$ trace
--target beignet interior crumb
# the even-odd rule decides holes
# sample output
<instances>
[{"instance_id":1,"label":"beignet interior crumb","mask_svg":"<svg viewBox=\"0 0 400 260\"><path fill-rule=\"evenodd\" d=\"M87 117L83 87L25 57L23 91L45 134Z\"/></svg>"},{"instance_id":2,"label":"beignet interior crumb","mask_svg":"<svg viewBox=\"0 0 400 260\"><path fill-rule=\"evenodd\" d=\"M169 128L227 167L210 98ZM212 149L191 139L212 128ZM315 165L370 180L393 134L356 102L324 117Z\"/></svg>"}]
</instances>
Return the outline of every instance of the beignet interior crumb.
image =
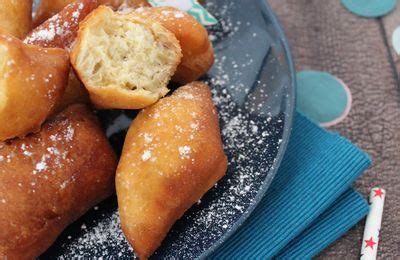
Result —
<instances>
[{"instance_id":1,"label":"beignet interior crumb","mask_svg":"<svg viewBox=\"0 0 400 260\"><path fill-rule=\"evenodd\" d=\"M96 87L105 87L112 86L125 88L129 90L145 90L162 95L166 94L166 87L179 62L181 54L180 48L173 45L169 45L164 41L170 36L168 31L159 30L161 25L155 24L149 24L145 25L142 21L135 19L127 19L126 15L123 15L110 11L108 16L95 22L98 24L85 28L85 34L77 60L78 66L89 84Z\"/></svg>"}]
</instances>

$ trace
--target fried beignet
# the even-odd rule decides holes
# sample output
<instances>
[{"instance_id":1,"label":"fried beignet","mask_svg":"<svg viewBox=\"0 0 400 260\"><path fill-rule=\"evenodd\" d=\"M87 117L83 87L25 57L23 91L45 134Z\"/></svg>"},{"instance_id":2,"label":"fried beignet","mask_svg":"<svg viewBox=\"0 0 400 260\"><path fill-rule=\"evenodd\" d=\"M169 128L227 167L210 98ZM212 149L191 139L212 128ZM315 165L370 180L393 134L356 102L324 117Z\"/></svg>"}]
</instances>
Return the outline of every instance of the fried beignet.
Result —
<instances>
[{"instance_id":1,"label":"fried beignet","mask_svg":"<svg viewBox=\"0 0 400 260\"><path fill-rule=\"evenodd\" d=\"M219 180L225 174L227 167L227 159L223 151L216 109L213 104L208 86L202 83L196 82L178 89L172 95L141 111L133 122L128 132L119 164L117 169L116 184L121 224L125 235L139 257L144 259L148 257L158 248L173 224Z\"/></svg>"},{"instance_id":2,"label":"fried beignet","mask_svg":"<svg viewBox=\"0 0 400 260\"><path fill-rule=\"evenodd\" d=\"M63 48L69 52L69 51L77 36L80 22L92 11L97 7L97 0L82 0L77 2L69 4L58 13L33 30L24 40L25 43L37 45L43 47L56 47ZM67 107L68 105L76 103L89 103L89 99L87 91L81 82L72 70L71 70L66 90L58 107L57 110L61 110Z\"/></svg>"},{"instance_id":3,"label":"fried beignet","mask_svg":"<svg viewBox=\"0 0 400 260\"><path fill-rule=\"evenodd\" d=\"M61 100L57 106L56 111L60 111L64 109L73 104L89 104L90 102L89 96L87 91L83 84L78 78L73 70L71 70L69 74L69 78L67 86Z\"/></svg>"},{"instance_id":4,"label":"fried beignet","mask_svg":"<svg viewBox=\"0 0 400 260\"><path fill-rule=\"evenodd\" d=\"M126 7L130 8L147 7L151 6L148 2L147 0L99 0L99 3L103 5L107 5L112 7L116 10L120 8L121 6L126 8Z\"/></svg>"},{"instance_id":5,"label":"fried beignet","mask_svg":"<svg viewBox=\"0 0 400 260\"><path fill-rule=\"evenodd\" d=\"M40 132L29 136L23 139L15 139L0 145L0 259L33 259L43 253L56 239L63 229L82 215L88 210L113 193L116 162L116 158L94 114L82 105L76 105L68 108L44 124Z\"/></svg>"},{"instance_id":6,"label":"fried beignet","mask_svg":"<svg viewBox=\"0 0 400 260\"><path fill-rule=\"evenodd\" d=\"M79 1L80 0L42 0L38 8L34 21L35 26L39 25L49 18L58 13L66 6L69 4ZM111 7L116 11L121 5L125 5L128 7L134 8L146 6L150 6L147 0L98 0L99 5L106 5Z\"/></svg>"},{"instance_id":7,"label":"fried beignet","mask_svg":"<svg viewBox=\"0 0 400 260\"><path fill-rule=\"evenodd\" d=\"M75 0L41 0L39 5L34 16L34 27L37 27L51 17L57 14L58 13L65 7L69 4L70 4L77 1Z\"/></svg>"},{"instance_id":8,"label":"fried beignet","mask_svg":"<svg viewBox=\"0 0 400 260\"><path fill-rule=\"evenodd\" d=\"M142 8L135 10L135 13L155 20L159 22L174 34L180 43L183 55L182 60L173 78L174 81L184 84L191 82L198 79L203 75L207 73L214 63L214 52L213 47L209 39L207 30L194 18L185 12L179 10L172 7L155 7L151 8Z\"/></svg>"},{"instance_id":9,"label":"fried beignet","mask_svg":"<svg viewBox=\"0 0 400 260\"><path fill-rule=\"evenodd\" d=\"M63 95L68 78L69 68L68 54L65 50L56 48L46 49L37 46L25 44L16 38L10 36L0 35L0 141L16 137L22 137L29 133L39 130L41 125L54 110Z\"/></svg>"},{"instance_id":10,"label":"fried beignet","mask_svg":"<svg viewBox=\"0 0 400 260\"><path fill-rule=\"evenodd\" d=\"M80 79L88 90L92 103L102 109L138 109L143 108L156 102L168 92L167 84L174 73L181 59L181 49L179 43L174 35L160 24L150 19L138 17L131 13L125 14L117 13L105 6L100 6L88 16L80 25L77 41L71 52L71 62Z\"/></svg>"},{"instance_id":11,"label":"fried beignet","mask_svg":"<svg viewBox=\"0 0 400 260\"><path fill-rule=\"evenodd\" d=\"M0 0L0 29L10 35L14 36L18 38L22 38L31 30L32 26L32 0Z\"/></svg>"},{"instance_id":12,"label":"fried beignet","mask_svg":"<svg viewBox=\"0 0 400 260\"><path fill-rule=\"evenodd\" d=\"M78 32L80 22L92 11L97 7L97 0L83 0L69 4L66 6L58 13L47 20L27 35L24 41L26 43L36 45L43 47L62 48L69 50L76 39Z\"/></svg>"}]
</instances>

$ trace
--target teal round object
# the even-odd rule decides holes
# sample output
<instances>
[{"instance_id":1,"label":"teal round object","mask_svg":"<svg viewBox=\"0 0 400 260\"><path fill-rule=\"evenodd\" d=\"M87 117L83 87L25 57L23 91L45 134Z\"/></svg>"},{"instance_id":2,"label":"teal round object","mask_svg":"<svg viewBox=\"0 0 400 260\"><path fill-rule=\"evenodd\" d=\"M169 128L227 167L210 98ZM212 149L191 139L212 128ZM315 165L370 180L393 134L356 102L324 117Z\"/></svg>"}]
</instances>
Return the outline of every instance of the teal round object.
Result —
<instances>
[{"instance_id":1,"label":"teal round object","mask_svg":"<svg viewBox=\"0 0 400 260\"><path fill-rule=\"evenodd\" d=\"M348 88L342 81L328 73L320 71L313 71L302 71L297 73L297 109L314 121L322 126L330 126L338 123L344 119L350 111L351 105L351 94Z\"/></svg>"},{"instance_id":2,"label":"teal round object","mask_svg":"<svg viewBox=\"0 0 400 260\"><path fill-rule=\"evenodd\" d=\"M357 15L364 17L372 18L384 16L390 12L395 9L397 0L341 0L342 4L351 12Z\"/></svg>"}]
</instances>

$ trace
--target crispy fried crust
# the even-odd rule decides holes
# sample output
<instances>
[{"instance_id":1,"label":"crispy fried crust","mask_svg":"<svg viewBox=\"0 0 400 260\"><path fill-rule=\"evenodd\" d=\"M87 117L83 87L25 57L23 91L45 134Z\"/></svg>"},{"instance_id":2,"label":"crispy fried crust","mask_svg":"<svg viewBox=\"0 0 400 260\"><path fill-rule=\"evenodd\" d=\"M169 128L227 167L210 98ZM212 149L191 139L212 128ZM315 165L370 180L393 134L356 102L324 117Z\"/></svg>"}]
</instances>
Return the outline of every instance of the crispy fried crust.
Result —
<instances>
[{"instance_id":1,"label":"crispy fried crust","mask_svg":"<svg viewBox=\"0 0 400 260\"><path fill-rule=\"evenodd\" d=\"M0 0L0 30L7 34L12 35L20 39L24 37L31 30L32 26L32 0L17 0L19 1L11 0Z\"/></svg>"},{"instance_id":2,"label":"crispy fried crust","mask_svg":"<svg viewBox=\"0 0 400 260\"><path fill-rule=\"evenodd\" d=\"M136 16L131 13L127 14L115 13L108 7L100 6L88 16L80 25L77 42L71 53L71 63L87 89L91 100L100 109L139 109L154 103L168 92L167 84L174 73L181 59L181 49L179 43L173 34L158 23L150 19L146 19Z\"/></svg>"},{"instance_id":3,"label":"crispy fried crust","mask_svg":"<svg viewBox=\"0 0 400 260\"><path fill-rule=\"evenodd\" d=\"M79 23L92 11L98 6L97 0L83 0L66 5L60 12L59 12L47 20L28 34L23 42L49 48L63 48L69 50L72 44L76 39L79 27Z\"/></svg>"},{"instance_id":4,"label":"crispy fried crust","mask_svg":"<svg viewBox=\"0 0 400 260\"><path fill-rule=\"evenodd\" d=\"M34 17L34 27L38 26L54 15L58 13L66 6L76 1L77 0L41 0L38 8Z\"/></svg>"},{"instance_id":5,"label":"crispy fried crust","mask_svg":"<svg viewBox=\"0 0 400 260\"><path fill-rule=\"evenodd\" d=\"M16 139L0 145L0 259L33 259L45 251L55 240L65 227L74 221L99 202L112 194L114 187L114 177L116 162L116 158L95 116L84 105L76 105L70 107L44 124L40 132L29 136L23 139Z\"/></svg>"},{"instance_id":6,"label":"crispy fried crust","mask_svg":"<svg viewBox=\"0 0 400 260\"><path fill-rule=\"evenodd\" d=\"M173 78L174 81L184 84L190 83L206 73L212 66L214 62L214 52L213 47L208 37L208 33L204 27L195 19L187 13L171 7L155 7L151 8L141 8L134 11L136 13L143 16L151 18L159 22L174 34L180 43L183 55L182 60Z\"/></svg>"},{"instance_id":7,"label":"crispy fried crust","mask_svg":"<svg viewBox=\"0 0 400 260\"><path fill-rule=\"evenodd\" d=\"M39 25L54 15L60 12L63 8L69 4L80 1L82 0L42 0L39 6L35 17L34 22L35 27ZM150 6L147 0L98 0L100 5L106 5L111 7L115 10L119 8L123 4L129 7L133 8L145 6Z\"/></svg>"},{"instance_id":8,"label":"crispy fried crust","mask_svg":"<svg viewBox=\"0 0 400 260\"><path fill-rule=\"evenodd\" d=\"M183 215L185 211L201 198L225 173L227 168L227 159L224 153L221 139L217 113L212 101L210 91L204 83L195 82L179 89L172 95L141 111L132 124L126 138L121 158L117 170L116 185L122 229L128 240L134 248L137 255L144 259L150 256L159 246L174 223Z\"/></svg>"},{"instance_id":9,"label":"crispy fried crust","mask_svg":"<svg viewBox=\"0 0 400 260\"><path fill-rule=\"evenodd\" d=\"M105 5L111 6L112 8L116 10L122 6L133 8L143 7L147 6L151 6L150 5L147 0L99 0L100 4Z\"/></svg>"},{"instance_id":10,"label":"crispy fried crust","mask_svg":"<svg viewBox=\"0 0 400 260\"><path fill-rule=\"evenodd\" d=\"M61 111L71 105L76 104L89 104L90 102L89 95L86 89L83 84L78 78L73 70L71 70L69 74L69 78L67 86L61 100L57 106L56 111Z\"/></svg>"},{"instance_id":11,"label":"crispy fried crust","mask_svg":"<svg viewBox=\"0 0 400 260\"><path fill-rule=\"evenodd\" d=\"M43 47L54 47L63 48L69 51L77 36L80 22L92 11L98 6L97 0L83 0L69 4L58 13L33 30L24 40L25 43L32 44ZM89 97L87 92L81 81L80 81L72 70L69 75L68 85L60 103L57 109L59 111L67 107L68 105L78 103L89 103Z\"/></svg>"},{"instance_id":12,"label":"crispy fried crust","mask_svg":"<svg viewBox=\"0 0 400 260\"><path fill-rule=\"evenodd\" d=\"M1 35L0 38L0 141L16 137L22 137L29 133L39 130L40 126L53 111L60 100L65 88L68 79L69 67L68 55L64 49L46 49L32 45L27 45L13 37Z\"/></svg>"}]
</instances>

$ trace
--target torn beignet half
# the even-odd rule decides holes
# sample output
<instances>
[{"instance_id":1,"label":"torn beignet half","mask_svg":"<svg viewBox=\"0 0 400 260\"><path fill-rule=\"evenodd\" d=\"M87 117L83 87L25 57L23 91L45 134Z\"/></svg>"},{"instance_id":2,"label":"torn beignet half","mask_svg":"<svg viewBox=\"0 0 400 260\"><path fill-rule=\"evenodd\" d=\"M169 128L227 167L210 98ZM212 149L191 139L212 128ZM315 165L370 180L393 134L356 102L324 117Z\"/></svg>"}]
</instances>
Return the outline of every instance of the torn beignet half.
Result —
<instances>
[{"instance_id":1,"label":"torn beignet half","mask_svg":"<svg viewBox=\"0 0 400 260\"><path fill-rule=\"evenodd\" d=\"M198 22L195 18L185 12L172 7L154 7L150 8L139 8L134 11L136 14L153 19L159 22L174 34L180 43L183 56L181 61L173 77L173 81L183 84L186 84L195 81L208 72L214 63L214 50L207 31L202 24Z\"/></svg>"},{"instance_id":2,"label":"torn beignet half","mask_svg":"<svg viewBox=\"0 0 400 260\"><path fill-rule=\"evenodd\" d=\"M0 0L0 27L1 31L6 33L6 34L14 36L21 39L31 30L32 26L32 0Z\"/></svg>"},{"instance_id":3,"label":"torn beignet half","mask_svg":"<svg viewBox=\"0 0 400 260\"><path fill-rule=\"evenodd\" d=\"M98 203L109 196L114 192L114 182L116 163L116 157L95 115L85 105L76 105L68 108L45 123L40 132L28 136L23 139L14 139L5 143L0 143L0 259L34 259L44 252L56 239L61 232L70 224Z\"/></svg>"},{"instance_id":4,"label":"torn beignet half","mask_svg":"<svg viewBox=\"0 0 400 260\"><path fill-rule=\"evenodd\" d=\"M128 132L119 164L117 169L116 186L122 230L139 257L146 260L160 245L174 223L216 183L219 179L223 177L227 169L227 158L223 150L217 113L211 98L211 92L206 84L196 82L180 88L171 95L161 100L155 104L142 110L134 120Z\"/></svg>"},{"instance_id":5,"label":"torn beignet half","mask_svg":"<svg viewBox=\"0 0 400 260\"><path fill-rule=\"evenodd\" d=\"M47 49L32 45L25 44L16 38L10 36L0 35L0 141L17 137L22 137L32 132L38 131L41 125L51 113L53 113L63 94L67 83L69 70L69 57L65 50L57 48L51 48Z\"/></svg>"},{"instance_id":6,"label":"torn beignet half","mask_svg":"<svg viewBox=\"0 0 400 260\"><path fill-rule=\"evenodd\" d=\"M77 41L71 52L71 63L87 89L93 104L102 109L140 109L152 104L169 92L167 85L181 60L181 49L178 41L174 35L160 24L150 19L146 19L136 16L131 13L127 14L116 13L106 6L100 6L88 16L80 25Z\"/></svg>"}]
</instances>

